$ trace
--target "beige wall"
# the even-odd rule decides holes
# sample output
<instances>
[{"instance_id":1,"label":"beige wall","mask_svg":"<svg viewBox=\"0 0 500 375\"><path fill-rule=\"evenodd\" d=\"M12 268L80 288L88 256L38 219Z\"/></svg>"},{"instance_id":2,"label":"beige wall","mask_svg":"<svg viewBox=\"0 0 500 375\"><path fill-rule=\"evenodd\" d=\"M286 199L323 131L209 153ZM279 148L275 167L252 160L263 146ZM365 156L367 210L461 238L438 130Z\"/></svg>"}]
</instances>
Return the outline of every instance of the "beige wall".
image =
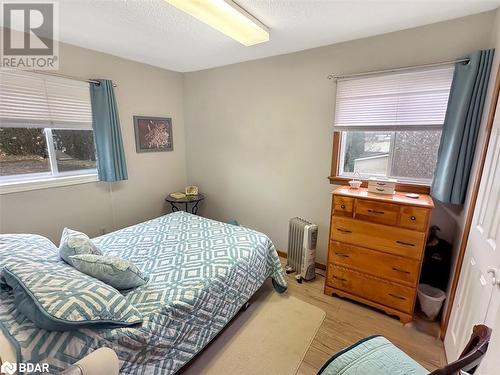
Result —
<instances>
[{"instance_id":1,"label":"beige wall","mask_svg":"<svg viewBox=\"0 0 500 375\"><path fill-rule=\"evenodd\" d=\"M318 262L325 262L326 256L331 191L335 188L326 179L330 170L334 92L335 84L325 78L331 73L364 71L453 59L474 50L490 47L494 13L490 12L460 19L355 41L183 75L101 53L64 44L61 45L60 73L80 77L110 78L118 83L115 93L118 102L130 180L120 183L93 183L4 195L0 195L0 232L31 232L44 234L57 242L62 228L68 226L87 232L91 236L142 221L165 213L163 199L167 192L182 189L186 183L198 184L207 197L204 214L222 220L235 218L243 224L268 233L280 250L286 250L288 218L299 215L320 225ZM132 118L134 114L173 117L174 152L136 154ZM439 207L432 220L445 229L445 238L454 240L454 228L463 224L463 214ZM184 116L186 116L187 154L184 137Z\"/></svg>"},{"instance_id":2,"label":"beige wall","mask_svg":"<svg viewBox=\"0 0 500 375\"><path fill-rule=\"evenodd\" d=\"M117 183L92 183L10 194L0 196L0 233L19 232L45 234L58 244L62 228L66 226L83 231L92 236L98 235L103 227L107 231L126 226L160 215L165 212L164 198L168 192L181 189L186 185L185 143L182 95L183 87L183 78L181 73L176 73L97 52L68 45L60 44L60 73L83 78L110 78L118 84L115 93L118 105L129 177L128 181ZM173 120L173 136L174 152L145 153L138 154L135 150L133 115L171 116Z\"/></svg>"},{"instance_id":3,"label":"beige wall","mask_svg":"<svg viewBox=\"0 0 500 375\"><path fill-rule=\"evenodd\" d=\"M451 60L478 49L490 47L494 13L490 12L427 26L295 53L186 74L184 91L187 141L187 170L189 183L200 185L201 190L207 194L206 214L221 220L236 218L241 224L266 232L281 250L286 250L288 218L300 216L319 224L319 262L325 262L326 258L330 205L330 192L335 188L326 181L330 171L334 93L335 84L325 78L329 73L356 72ZM446 210L436 210L435 222L446 227L449 222ZM453 231L453 220L447 229Z\"/></svg>"}]
</instances>

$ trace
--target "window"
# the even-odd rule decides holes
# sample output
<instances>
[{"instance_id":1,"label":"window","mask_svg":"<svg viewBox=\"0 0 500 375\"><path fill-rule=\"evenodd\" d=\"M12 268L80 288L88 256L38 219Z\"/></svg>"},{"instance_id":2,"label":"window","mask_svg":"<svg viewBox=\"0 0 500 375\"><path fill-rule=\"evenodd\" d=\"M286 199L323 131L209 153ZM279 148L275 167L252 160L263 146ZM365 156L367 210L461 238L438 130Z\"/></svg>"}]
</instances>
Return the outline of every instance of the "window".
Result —
<instances>
[{"instance_id":1,"label":"window","mask_svg":"<svg viewBox=\"0 0 500 375\"><path fill-rule=\"evenodd\" d=\"M449 66L410 70L342 79L337 82L334 132L334 149L331 180L337 182L359 175L363 178L373 176L394 178L403 183L429 186L433 178L454 68Z\"/></svg>"},{"instance_id":2,"label":"window","mask_svg":"<svg viewBox=\"0 0 500 375\"><path fill-rule=\"evenodd\" d=\"M65 177L96 174L96 157L93 136L89 84L75 80L21 71L0 71L0 184L41 180Z\"/></svg>"}]
</instances>

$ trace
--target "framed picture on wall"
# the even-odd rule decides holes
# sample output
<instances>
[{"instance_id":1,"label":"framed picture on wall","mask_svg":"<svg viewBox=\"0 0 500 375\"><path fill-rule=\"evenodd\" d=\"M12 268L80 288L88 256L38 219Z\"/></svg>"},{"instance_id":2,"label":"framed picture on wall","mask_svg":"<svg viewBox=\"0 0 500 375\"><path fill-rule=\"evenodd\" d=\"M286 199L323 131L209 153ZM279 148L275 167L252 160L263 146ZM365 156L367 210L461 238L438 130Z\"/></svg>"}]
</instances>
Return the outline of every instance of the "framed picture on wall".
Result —
<instances>
[{"instance_id":1,"label":"framed picture on wall","mask_svg":"<svg viewBox=\"0 0 500 375\"><path fill-rule=\"evenodd\" d=\"M134 116L135 137L136 145L136 152L140 153L145 152L173 151L172 119L170 118L154 117L144 116Z\"/></svg>"}]
</instances>

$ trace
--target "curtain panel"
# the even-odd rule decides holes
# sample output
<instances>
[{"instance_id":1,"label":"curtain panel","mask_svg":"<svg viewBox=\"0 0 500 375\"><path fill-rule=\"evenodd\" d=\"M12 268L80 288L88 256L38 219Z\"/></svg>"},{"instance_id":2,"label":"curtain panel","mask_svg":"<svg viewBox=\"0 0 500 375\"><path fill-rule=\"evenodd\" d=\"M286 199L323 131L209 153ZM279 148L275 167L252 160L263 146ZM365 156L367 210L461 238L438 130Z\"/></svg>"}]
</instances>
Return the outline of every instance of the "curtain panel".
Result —
<instances>
[{"instance_id":1,"label":"curtain panel","mask_svg":"<svg viewBox=\"0 0 500 375\"><path fill-rule=\"evenodd\" d=\"M100 181L107 181L109 182L127 180L128 177L118 112L112 81L108 80L98 79L99 84L91 84L90 87L92 110L92 124L94 132L95 146L96 147L98 176Z\"/></svg>"},{"instance_id":2,"label":"curtain panel","mask_svg":"<svg viewBox=\"0 0 500 375\"><path fill-rule=\"evenodd\" d=\"M493 58L494 50L479 50L472 54L468 63L457 63L455 69L438 155L438 159L433 182L431 188L431 195L441 202L462 205L465 201L479 131Z\"/></svg>"}]
</instances>

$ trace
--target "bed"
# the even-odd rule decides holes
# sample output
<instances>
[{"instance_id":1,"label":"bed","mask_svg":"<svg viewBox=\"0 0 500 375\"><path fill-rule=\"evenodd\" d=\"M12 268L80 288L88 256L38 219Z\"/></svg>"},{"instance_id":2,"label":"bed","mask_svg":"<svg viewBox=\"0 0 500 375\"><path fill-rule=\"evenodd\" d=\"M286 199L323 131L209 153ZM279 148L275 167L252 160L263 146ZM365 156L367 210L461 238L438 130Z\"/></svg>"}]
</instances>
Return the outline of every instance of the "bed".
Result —
<instances>
[{"instance_id":1,"label":"bed","mask_svg":"<svg viewBox=\"0 0 500 375\"><path fill-rule=\"evenodd\" d=\"M149 275L150 281L145 285L124 293L126 297L143 315L144 321L141 325L133 327L95 330L87 329L65 332L50 332L39 329L15 309L12 294L5 285L1 284L0 317L0 328L16 349L19 362L48 362L52 371L57 373L101 346L109 347L115 350L120 360L122 374L174 374L209 343L235 315L264 282L270 277L277 292L284 292L287 286L280 262L272 242L263 234L247 228L219 222L182 212L176 212L95 238L94 242L105 255L119 256L130 260ZM18 242L0 236L0 266L32 257ZM46 261L61 262L55 246L48 240L40 236L29 235L31 239L47 250Z\"/></svg>"}]
</instances>

